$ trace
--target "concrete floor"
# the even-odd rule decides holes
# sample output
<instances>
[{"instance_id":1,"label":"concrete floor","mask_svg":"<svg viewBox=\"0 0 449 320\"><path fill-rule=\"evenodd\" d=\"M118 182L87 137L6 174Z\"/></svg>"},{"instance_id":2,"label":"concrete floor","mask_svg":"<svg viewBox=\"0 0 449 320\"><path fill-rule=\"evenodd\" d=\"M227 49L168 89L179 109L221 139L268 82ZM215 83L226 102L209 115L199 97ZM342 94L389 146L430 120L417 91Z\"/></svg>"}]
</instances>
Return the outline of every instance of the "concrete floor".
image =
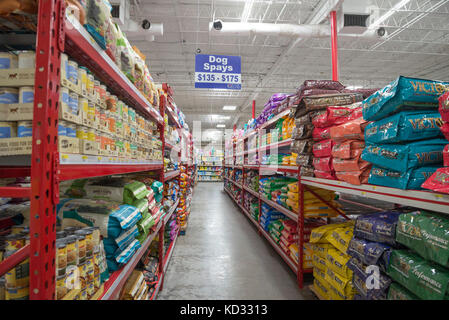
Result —
<instances>
[{"instance_id":1,"label":"concrete floor","mask_svg":"<svg viewBox=\"0 0 449 320\"><path fill-rule=\"evenodd\" d=\"M179 237L167 271L163 289L159 294L158 299L162 300L179 299L207 300L260 299L279 300L294 299L298 300L315 299L313 295L308 289L300 290L296 283L296 276L266 240L258 234L252 223L240 212L238 208L223 190L223 183L205 182L198 184L194 191L191 213L189 219L186 235ZM309 274L307 285L311 283Z\"/></svg>"}]
</instances>

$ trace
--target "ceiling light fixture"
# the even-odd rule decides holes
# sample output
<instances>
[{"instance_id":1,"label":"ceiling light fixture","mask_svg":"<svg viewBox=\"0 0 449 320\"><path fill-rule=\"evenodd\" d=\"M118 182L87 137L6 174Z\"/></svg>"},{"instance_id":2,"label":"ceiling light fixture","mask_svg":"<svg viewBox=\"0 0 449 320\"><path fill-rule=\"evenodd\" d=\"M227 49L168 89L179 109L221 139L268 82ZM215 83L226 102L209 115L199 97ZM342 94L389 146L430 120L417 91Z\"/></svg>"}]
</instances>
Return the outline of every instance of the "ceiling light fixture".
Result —
<instances>
[{"instance_id":1,"label":"ceiling light fixture","mask_svg":"<svg viewBox=\"0 0 449 320\"><path fill-rule=\"evenodd\" d=\"M244 7L242 15L241 22L244 23L248 22L249 16L252 10L254 2L254 0L247 0Z\"/></svg>"},{"instance_id":2,"label":"ceiling light fixture","mask_svg":"<svg viewBox=\"0 0 449 320\"><path fill-rule=\"evenodd\" d=\"M401 1L391 8L383 15L379 18L372 24L369 27L369 29L374 29L376 28L382 23L390 17L397 11L404 6L410 2L412 0L403 0Z\"/></svg>"},{"instance_id":3,"label":"ceiling light fixture","mask_svg":"<svg viewBox=\"0 0 449 320\"><path fill-rule=\"evenodd\" d=\"M235 111L237 108L237 106L223 106L223 110L228 111Z\"/></svg>"},{"instance_id":4,"label":"ceiling light fixture","mask_svg":"<svg viewBox=\"0 0 449 320\"><path fill-rule=\"evenodd\" d=\"M224 128L227 126L224 124L217 124L217 128Z\"/></svg>"},{"instance_id":5,"label":"ceiling light fixture","mask_svg":"<svg viewBox=\"0 0 449 320\"><path fill-rule=\"evenodd\" d=\"M353 90L361 89L364 87L362 86L349 86L347 87L346 88L346 89Z\"/></svg>"}]
</instances>

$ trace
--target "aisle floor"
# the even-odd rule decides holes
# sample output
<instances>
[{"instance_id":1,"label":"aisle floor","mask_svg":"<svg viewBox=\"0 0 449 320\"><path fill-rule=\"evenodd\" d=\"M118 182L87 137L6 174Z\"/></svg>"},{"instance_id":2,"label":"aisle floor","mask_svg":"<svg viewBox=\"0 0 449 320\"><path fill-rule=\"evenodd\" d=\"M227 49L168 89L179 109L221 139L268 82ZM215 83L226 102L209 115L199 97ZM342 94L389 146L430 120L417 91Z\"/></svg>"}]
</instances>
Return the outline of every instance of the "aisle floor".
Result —
<instances>
[{"instance_id":1,"label":"aisle floor","mask_svg":"<svg viewBox=\"0 0 449 320\"><path fill-rule=\"evenodd\" d=\"M228 299L264 299L277 300L294 299L298 300L309 299L315 299L312 293L307 289L300 290L297 285L296 276L266 240L258 234L255 227L233 202L223 189L223 183L205 182L198 184L195 188L186 236L179 236L167 271L163 291L159 292L158 300L184 299L203 300L217 299L221 300ZM306 285L310 284L309 276Z\"/></svg>"}]
</instances>

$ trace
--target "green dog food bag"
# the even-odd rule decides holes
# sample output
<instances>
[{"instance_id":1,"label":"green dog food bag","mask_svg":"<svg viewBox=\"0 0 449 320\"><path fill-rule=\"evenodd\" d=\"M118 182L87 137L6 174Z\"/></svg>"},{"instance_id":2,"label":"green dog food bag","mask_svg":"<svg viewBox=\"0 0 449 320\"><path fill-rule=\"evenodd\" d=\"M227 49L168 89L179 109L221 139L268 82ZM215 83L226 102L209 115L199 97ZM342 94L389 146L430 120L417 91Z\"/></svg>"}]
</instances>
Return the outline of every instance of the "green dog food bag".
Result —
<instances>
[{"instance_id":1,"label":"green dog food bag","mask_svg":"<svg viewBox=\"0 0 449 320\"><path fill-rule=\"evenodd\" d=\"M390 285L388 293L387 298L387 300L421 300L414 294L399 284L394 282Z\"/></svg>"}]
</instances>

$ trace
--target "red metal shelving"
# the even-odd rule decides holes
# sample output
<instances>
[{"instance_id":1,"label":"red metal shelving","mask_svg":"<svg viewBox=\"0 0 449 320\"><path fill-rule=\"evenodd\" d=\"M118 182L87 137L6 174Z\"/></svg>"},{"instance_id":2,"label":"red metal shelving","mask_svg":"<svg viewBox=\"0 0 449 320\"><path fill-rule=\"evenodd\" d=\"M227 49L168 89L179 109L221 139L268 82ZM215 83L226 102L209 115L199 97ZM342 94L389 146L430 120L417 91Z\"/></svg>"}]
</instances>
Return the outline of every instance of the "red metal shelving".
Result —
<instances>
[{"instance_id":1,"label":"red metal shelving","mask_svg":"<svg viewBox=\"0 0 449 320\"><path fill-rule=\"evenodd\" d=\"M177 177L178 175L179 177L180 171L181 170L174 170L166 172L164 174L164 182L172 179Z\"/></svg>"},{"instance_id":2,"label":"red metal shelving","mask_svg":"<svg viewBox=\"0 0 449 320\"><path fill-rule=\"evenodd\" d=\"M286 208L275 202L270 200L263 195L261 194L259 194L260 199L268 205L273 208L282 213L288 217L296 222L298 222L298 214L294 212L289 210Z\"/></svg>"},{"instance_id":3,"label":"red metal shelving","mask_svg":"<svg viewBox=\"0 0 449 320\"><path fill-rule=\"evenodd\" d=\"M105 164L103 165L60 165L60 173L59 178L62 180L68 180L84 178L88 178L111 175L150 171L163 170L163 164L133 165L134 164L126 165L109 165Z\"/></svg>"},{"instance_id":4,"label":"red metal shelving","mask_svg":"<svg viewBox=\"0 0 449 320\"><path fill-rule=\"evenodd\" d=\"M0 187L0 197L13 198L30 198L31 194L31 187Z\"/></svg>"}]
</instances>

